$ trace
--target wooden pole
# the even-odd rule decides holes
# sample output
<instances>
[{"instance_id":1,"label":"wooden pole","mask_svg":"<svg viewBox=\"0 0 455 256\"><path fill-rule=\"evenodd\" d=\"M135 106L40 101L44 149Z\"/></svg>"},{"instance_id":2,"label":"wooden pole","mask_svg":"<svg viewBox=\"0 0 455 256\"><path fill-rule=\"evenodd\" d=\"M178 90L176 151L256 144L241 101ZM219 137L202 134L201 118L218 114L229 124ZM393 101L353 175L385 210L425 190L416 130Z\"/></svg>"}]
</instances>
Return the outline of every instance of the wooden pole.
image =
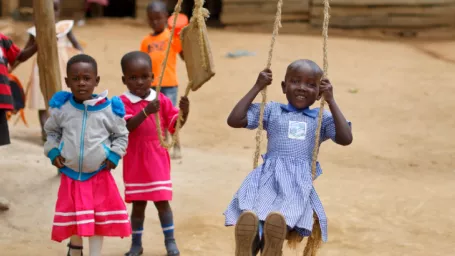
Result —
<instances>
[{"instance_id":1,"label":"wooden pole","mask_svg":"<svg viewBox=\"0 0 455 256\"><path fill-rule=\"evenodd\" d=\"M46 104L47 109L48 107L48 103L52 96L62 88L57 47L57 38L56 33L54 9L52 0L33 0L34 17L36 29L36 40L38 47L38 53L37 60L39 71L40 85Z\"/></svg>"}]
</instances>

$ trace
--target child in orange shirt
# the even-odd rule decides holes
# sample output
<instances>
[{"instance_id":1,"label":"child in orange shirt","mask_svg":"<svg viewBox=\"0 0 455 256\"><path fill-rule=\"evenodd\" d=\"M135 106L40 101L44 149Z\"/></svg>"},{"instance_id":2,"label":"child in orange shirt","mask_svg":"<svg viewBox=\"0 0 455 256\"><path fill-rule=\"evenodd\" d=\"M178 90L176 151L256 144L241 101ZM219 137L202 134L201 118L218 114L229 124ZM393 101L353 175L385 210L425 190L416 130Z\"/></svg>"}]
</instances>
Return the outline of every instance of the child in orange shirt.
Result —
<instances>
[{"instance_id":1,"label":"child in orange shirt","mask_svg":"<svg viewBox=\"0 0 455 256\"><path fill-rule=\"evenodd\" d=\"M147 8L147 15L149 24L153 31L154 32L146 36L142 41L140 51L148 53L152 60L152 71L155 79L152 83L152 88L155 89L159 82L159 78L162 71L162 64L166 56L166 51L171 35L171 31L167 28L168 14L166 3L159 0L150 3ZM181 42L179 35L175 34L173 38L169 55L164 74L163 76L161 92L170 99L173 105L177 106L178 84L176 70L177 54L183 59L183 54ZM180 144L175 144L172 158L180 158Z\"/></svg>"}]
</instances>

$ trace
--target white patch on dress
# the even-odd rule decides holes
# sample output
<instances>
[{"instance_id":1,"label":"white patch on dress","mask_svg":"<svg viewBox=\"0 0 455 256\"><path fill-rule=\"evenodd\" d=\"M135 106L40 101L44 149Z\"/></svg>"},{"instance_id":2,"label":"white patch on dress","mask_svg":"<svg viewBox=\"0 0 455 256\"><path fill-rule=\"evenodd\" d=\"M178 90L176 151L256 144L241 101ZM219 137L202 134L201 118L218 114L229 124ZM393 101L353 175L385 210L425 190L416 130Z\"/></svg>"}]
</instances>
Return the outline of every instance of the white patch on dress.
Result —
<instances>
[{"instance_id":1,"label":"white patch on dress","mask_svg":"<svg viewBox=\"0 0 455 256\"><path fill-rule=\"evenodd\" d=\"M306 139L307 129L307 123L305 122L293 121L289 121L288 136L288 138L293 139L301 140L305 140Z\"/></svg>"}]
</instances>

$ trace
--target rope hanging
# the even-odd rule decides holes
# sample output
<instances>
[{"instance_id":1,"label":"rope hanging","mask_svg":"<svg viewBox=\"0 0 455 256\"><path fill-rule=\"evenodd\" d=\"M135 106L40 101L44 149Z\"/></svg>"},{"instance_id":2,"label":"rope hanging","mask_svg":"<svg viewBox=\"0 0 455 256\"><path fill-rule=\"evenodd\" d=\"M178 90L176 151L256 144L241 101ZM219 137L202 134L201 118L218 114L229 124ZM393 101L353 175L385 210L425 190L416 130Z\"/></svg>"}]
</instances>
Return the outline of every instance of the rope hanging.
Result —
<instances>
[{"instance_id":1,"label":"rope hanging","mask_svg":"<svg viewBox=\"0 0 455 256\"><path fill-rule=\"evenodd\" d=\"M267 101L267 86L261 92L262 97L262 101L260 107L259 125L258 129L256 133L256 149L254 154L253 167L255 169L258 165L260 153L260 149L262 140L263 122L265 106ZM270 68L271 66L273 51L277 35L280 27L281 29L281 12L283 0L279 0L277 4L277 10L275 18L274 27L268 55L268 59L267 61L266 68Z\"/></svg>"},{"instance_id":2,"label":"rope hanging","mask_svg":"<svg viewBox=\"0 0 455 256\"><path fill-rule=\"evenodd\" d=\"M324 16L322 32L323 38L323 79L328 78L328 32L330 15L329 11L330 7L329 0L324 0ZM319 151L320 141L320 136L322 124L322 117L325 105L325 101L324 97L321 97L320 108L318 115L318 122L315 137L315 143L313 151L312 160L312 174L314 180L316 176L317 159Z\"/></svg>"},{"instance_id":3,"label":"rope hanging","mask_svg":"<svg viewBox=\"0 0 455 256\"><path fill-rule=\"evenodd\" d=\"M199 30L199 35L198 39L199 43L202 62L202 66L206 71L208 67L208 65L205 54L206 54L205 48L206 48L203 32L203 25L205 21L205 18L208 18L209 14L208 10L204 8L203 9L204 1L205 0L196 0L195 2L194 0L194 5L193 14L190 20L190 24L194 21L195 21Z\"/></svg>"},{"instance_id":4,"label":"rope hanging","mask_svg":"<svg viewBox=\"0 0 455 256\"><path fill-rule=\"evenodd\" d=\"M313 215L314 221L312 231L310 237L309 237L302 256L316 256L317 252L320 247L322 243L322 234L320 225L319 220L315 212ZM328 36L329 22L330 16L329 11L330 7L329 0L324 0L324 18L322 31L323 39L323 79L328 77ZM318 157L320 142L320 136L322 124L322 118L325 105L325 101L324 97L321 97L320 109L318 115L318 120L316 132L315 137L315 143L313 151L312 160L312 173L313 181L316 177L317 157Z\"/></svg>"},{"instance_id":5,"label":"rope hanging","mask_svg":"<svg viewBox=\"0 0 455 256\"><path fill-rule=\"evenodd\" d=\"M165 58L162 64L161 73L159 77L159 81L156 87L156 92L159 96L161 90L164 74L173 40L178 16L181 11L181 7L183 0L178 0L175 6L173 16L173 25L171 31L170 37L165 54ZM155 113L155 118L157 130L158 135L161 146L167 149L171 148L178 142L179 138L179 133L181 128L181 124L183 120L183 113L180 109L179 112L174 134L173 134L171 143L166 143L161 127L161 120L159 114L159 112ZM200 28L202 27L201 23L205 22L205 18L208 17L208 11L203 8L204 0L195 0L195 6L193 10L193 16L191 20L195 19ZM190 80L185 90L184 96L187 97L191 90L192 84ZM202 38L203 36L201 28L200 30L200 38L199 43L202 51L204 46ZM204 67L208 64L203 63ZM205 53L204 51L201 52Z\"/></svg>"},{"instance_id":6,"label":"rope hanging","mask_svg":"<svg viewBox=\"0 0 455 256\"><path fill-rule=\"evenodd\" d=\"M316 214L314 212L314 220L313 229L303 253L304 256L315 256L322 242L322 235L319 221ZM329 17L330 19L329 11L330 7L329 0L324 0L324 18L322 31L323 39L323 79L328 77L328 39ZM267 92L265 87L261 92L262 96L262 101L260 107L260 112L258 129L256 135L256 148L254 156L253 167L257 168L260 154L260 149L262 138L264 112L267 99L266 100ZM315 143L312 156L312 175L314 180L316 176L316 168L317 158L319 150L320 132L322 125L322 115L324 110L325 102L324 97L321 97L320 110L318 114L318 122L315 137ZM277 9L272 37L267 64L267 68L270 68L273 52L275 42L278 31L281 26L281 11L283 0L278 0ZM295 232L290 232L288 243L291 247L295 248L297 244L301 242L303 238Z\"/></svg>"}]
</instances>

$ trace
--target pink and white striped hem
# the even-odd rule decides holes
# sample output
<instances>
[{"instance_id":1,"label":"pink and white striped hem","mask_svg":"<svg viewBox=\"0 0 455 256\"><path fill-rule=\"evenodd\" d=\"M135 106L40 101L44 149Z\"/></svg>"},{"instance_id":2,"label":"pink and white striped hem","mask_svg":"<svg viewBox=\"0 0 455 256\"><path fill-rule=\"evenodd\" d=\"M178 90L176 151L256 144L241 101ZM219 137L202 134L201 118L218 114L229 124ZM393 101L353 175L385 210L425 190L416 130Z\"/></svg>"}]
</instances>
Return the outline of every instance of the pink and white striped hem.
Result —
<instances>
[{"instance_id":1,"label":"pink and white striped hem","mask_svg":"<svg viewBox=\"0 0 455 256\"><path fill-rule=\"evenodd\" d=\"M133 201L168 201L172 200L172 181L168 180L169 181L158 181L146 183L125 183L125 201L129 203Z\"/></svg>"},{"instance_id":2,"label":"pink and white striped hem","mask_svg":"<svg viewBox=\"0 0 455 256\"><path fill-rule=\"evenodd\" d=\"M126 207L119 193L118 189L112 176L109 171L103 170L87 181L79 181L73 180L62 174L54 218L52 233L52 240L60 242L74 235L89 237L95 235L100 236L123 237L128 237L131 233L131 227Z\"/></svg>"}]
</instances>

